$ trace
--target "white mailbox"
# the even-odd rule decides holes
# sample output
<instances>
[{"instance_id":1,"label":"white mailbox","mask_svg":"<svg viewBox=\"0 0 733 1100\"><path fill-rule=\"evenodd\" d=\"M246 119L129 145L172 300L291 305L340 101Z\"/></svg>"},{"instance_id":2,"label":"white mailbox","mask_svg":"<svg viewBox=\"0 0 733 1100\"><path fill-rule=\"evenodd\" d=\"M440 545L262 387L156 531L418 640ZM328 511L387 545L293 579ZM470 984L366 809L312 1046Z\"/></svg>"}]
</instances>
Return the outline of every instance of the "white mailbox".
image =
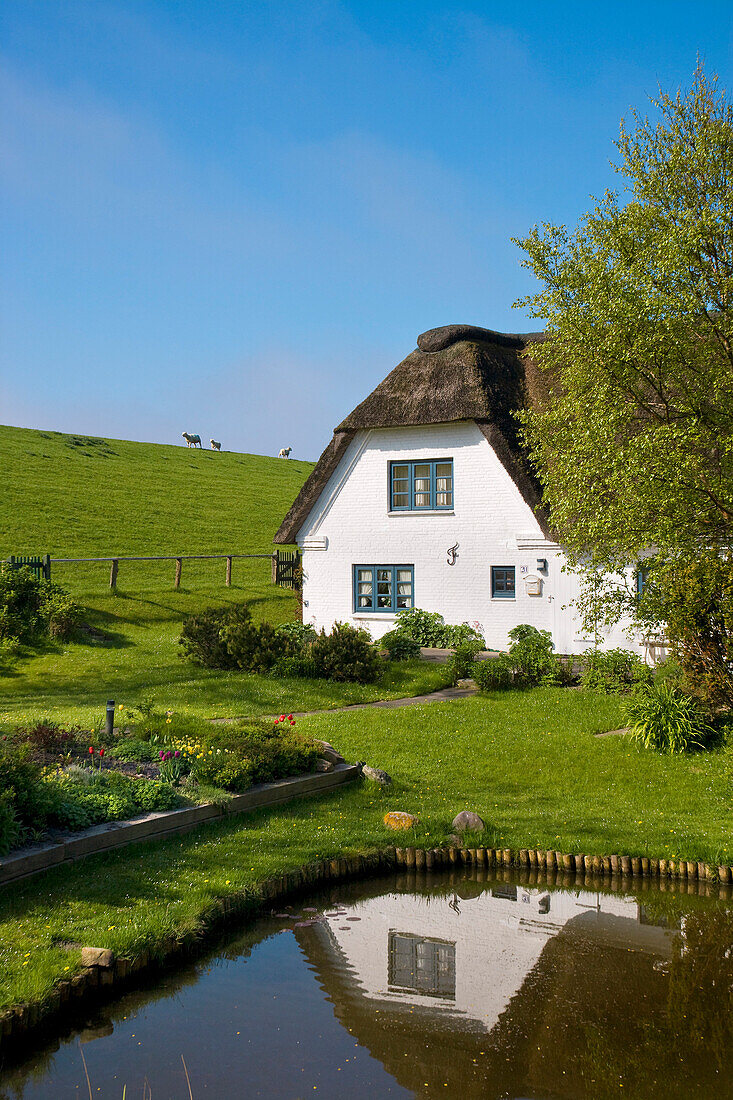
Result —
<instances>
[{"instance_id":1,"label":"white mailbox","mask_svg":"<svg viewBox=\"0 0 733 1100\"><path fill-rule=\"evenodd\" d=\"M541 575L537 573L528 573L524 575L525 589L527 595L532 596L542 596L543 579Z\"/></svg>"}]
</instances>

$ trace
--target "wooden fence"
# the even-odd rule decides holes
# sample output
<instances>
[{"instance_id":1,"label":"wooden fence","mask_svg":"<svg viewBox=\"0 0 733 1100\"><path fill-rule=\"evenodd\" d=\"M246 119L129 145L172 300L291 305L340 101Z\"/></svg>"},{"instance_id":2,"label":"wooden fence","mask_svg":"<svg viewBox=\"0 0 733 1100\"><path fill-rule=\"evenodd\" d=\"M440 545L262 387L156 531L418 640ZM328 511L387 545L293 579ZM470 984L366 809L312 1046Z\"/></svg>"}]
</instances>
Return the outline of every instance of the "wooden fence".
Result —
<instances>
[{"instance_id":1,"label":"wooden fence","mask_svg":"<svg viewBox=\"0 0 733 1100\"><path fill-rule=\"evenodd\" d=\"M42 556L17 556L11 555L7 562L14 571L26 567L39 579L51 580L51 557L47 554Z\"/></svg>"},{"instance_id":2,"label":"wooden fence","mask_svg":"<svg viewBox=\"0 0 733 1100\"><path fill-rule=\"evenodd\" d=\"M273 565L273 583L282 587L286 587L297 590L301 587L300 566L301 559L299 551L278 551L272 555Z\"/></svg>"},{"instance_id":3,"label":"wooden fence","mask_svg":"<svg viewBox=\"0 0 733 1100\"><path fill-rule=\"evenodd\" d=\"M41 557L23 557L11 556L7 561L14 570L27 566L39 577L51 578L51 564L110 563L109 588L116 589L120 562L175 561L174 589L180 588L184 561L213 560L222 560L226 562L225 577L225 585L231 587L233 560L270 560L272 564L272 582L283 587L295 588L299 587L297 568L300 562L300 555L298 551L284 552L278 550L272 554L213 554L94 557L72 558L51 558L48 554Z\"/></svg>"}]
</instances>

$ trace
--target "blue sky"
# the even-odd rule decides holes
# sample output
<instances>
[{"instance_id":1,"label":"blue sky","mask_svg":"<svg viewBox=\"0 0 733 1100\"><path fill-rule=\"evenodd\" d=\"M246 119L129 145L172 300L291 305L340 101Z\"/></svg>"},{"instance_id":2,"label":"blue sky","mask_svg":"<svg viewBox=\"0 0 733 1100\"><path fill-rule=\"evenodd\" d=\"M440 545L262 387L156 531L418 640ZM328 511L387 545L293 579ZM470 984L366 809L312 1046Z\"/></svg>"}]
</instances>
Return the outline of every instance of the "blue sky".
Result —
<instances>
[{"instance_id":1,"label":"blue sky","mask_svg":"<svg viewBox=\"0 0 733 1100\"><path fill-rule=\"evenodd\" d=\"M291 443L296 457L316 458L337 423L412 349L419 331L458 320L513 332L538 326L511 304L534 285L510 239L545 221L575 224L603 189L618 185L610 165L620 119L658 90L689 84L699 54L729 89L733 67L732 2L511 3L384 2L176 0L8 0L0 9L0 423L175 443L183 430L222 440L225 448L271 454Z\"/></svg>"}]
</instances>

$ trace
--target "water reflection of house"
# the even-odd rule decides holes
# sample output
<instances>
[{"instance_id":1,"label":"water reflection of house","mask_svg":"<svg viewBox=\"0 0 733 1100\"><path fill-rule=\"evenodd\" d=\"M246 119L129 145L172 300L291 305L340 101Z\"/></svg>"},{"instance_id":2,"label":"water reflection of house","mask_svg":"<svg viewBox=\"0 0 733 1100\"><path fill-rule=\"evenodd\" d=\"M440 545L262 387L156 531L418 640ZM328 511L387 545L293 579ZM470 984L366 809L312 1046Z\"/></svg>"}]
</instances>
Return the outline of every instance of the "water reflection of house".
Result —
<instances>
[{"instance_id":1,"label":"water reflection of house","mask_svg":"<svg viewBox=\"0 0 733 1100\"><path fill-rule=\"evenodd\" d=\"M351 913L361 919L347 930L343 918L335 918L327 926L298 930L299 941L330 997L338 1017L402 1085L426 1095L473 1097L548 1095L588 1097L598 1067L593 1058L583 1061L595 1023L602 1021L613 1042L639 1043L638 1031L651 1023L665 996L665 980L653 963L671 955L672 931L642 921L636 901L618 895L544 890L499 882L470 897L394 893L356 903ZM657 1095L688 1095L671 1090Z\"/></svg>"}]
</instances>

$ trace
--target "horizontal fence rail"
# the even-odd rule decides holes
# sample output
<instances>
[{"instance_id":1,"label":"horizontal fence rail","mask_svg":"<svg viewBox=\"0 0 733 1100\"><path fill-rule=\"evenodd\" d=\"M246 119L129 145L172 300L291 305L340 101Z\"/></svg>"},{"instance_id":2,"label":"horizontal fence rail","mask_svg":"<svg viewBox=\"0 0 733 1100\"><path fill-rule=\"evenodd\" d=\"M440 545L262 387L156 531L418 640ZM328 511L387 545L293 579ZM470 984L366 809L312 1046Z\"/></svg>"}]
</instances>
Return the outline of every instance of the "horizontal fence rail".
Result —
<instances>
[{"instance_id":1,"label":"horizontal fence rail","mask_svg":"<svg viewBox=\"0 0 733 1100\"><path fill-rule=\"evenodd\" d=\"M272 582L284 587L297 587L297 576L295 572L300 561L299 551L285 552L278 550L273 553L255 554L240 553L222 554L197 554L133 556L125 555L98 557L52 558L48 555L21 557L12 556L5 561L15 570L27 566L38 576L42 575L50 580L52 565L111 563L109 588L116 588L120 562L175 561L174 588L179 589L181 581L183 561L222 560L226 561L226 586L231 586L233 560L270 560L272 568Z\"/></svg>"}]
</instances>

